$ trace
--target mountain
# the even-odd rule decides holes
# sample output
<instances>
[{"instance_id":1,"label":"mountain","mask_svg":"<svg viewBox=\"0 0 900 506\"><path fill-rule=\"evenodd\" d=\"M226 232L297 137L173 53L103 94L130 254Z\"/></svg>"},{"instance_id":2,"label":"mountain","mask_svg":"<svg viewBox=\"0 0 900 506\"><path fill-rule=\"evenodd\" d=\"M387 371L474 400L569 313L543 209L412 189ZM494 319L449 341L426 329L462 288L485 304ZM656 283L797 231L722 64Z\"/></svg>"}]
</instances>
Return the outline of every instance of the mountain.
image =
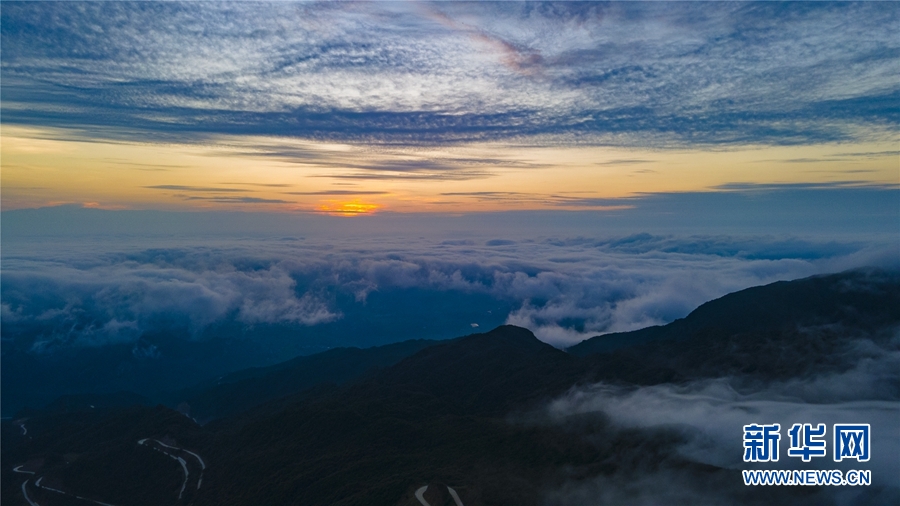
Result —
<instances>
[{"instance_id":1,"label":"mountain","mask_svg":"<svg viewBox=\"0 0 900 506\"><path fill-rule=\"evenodd\" d=\"M726 377L736 378L751 388L761 383L815 375L845 373L856 367L859 360L868 360L860 342L871 343L879 349L891 350L897 347L896 337L900 322L900 273L868 269L770 284L733 293L704 304L685 318L666 325L625 333L594 337L568 349L571 354L582 357L592 363L592 381L648 385Z\"/></svg>"},{"instance_id":2,"label":"mountain","mask_svg":"<svg viewBox=\"0 0 900 506\"><path fill-rule=\"evenodd\" d=\"M739 427L724 449L715 446L714 434L696 439L698 429L684 424L626 424L607 411L613 402L629 413L653 419L667 408L659 399L691 403L696 389L713 381L736 390L700 418L726 413L758 413L766 389L788 384L792 397L801 395L797 385L830 385L850 380L857 410L869 405L889 414L900 398L900 377L895 366L900 353L900 274L868 269L774 284L733 293L708 303L673 324L613 336L623 345L609 346L601 335L564 352L541 342L527 329L509 326L441 342L413 341L369 350L337 349L270 367L243 371L181 394L223 418L202 427L170 408L140 406L30 413L27 418L2 421L2 503L25 504L25 496L52 506L71 499L35 485L37 477L65 492L113 504L278 505L286 504L393 505L450 504L480 505L665 504L896 504L900 497L897 485L880 477L869 487L745 487L738 468L696 456L714 451L740 459ZM791 400L776 390L777 406L788 406L792 413L827 407L829 400ZM598 408L567 412L565 406L589 399L597 392L614 392L595 397ZM896 422L872 419L873 434L894 434ZM874 476L890 476L890 471L876 469Z\"/></svg>"},{"instance_id":3,"label":"mountain","mask_svg":"<svg viewBox=\"0 0 900 506\"><path fill-rule=\"evenodd\" d=\"M35 409L25 408L17 413L17 418L39 416L43 414L74 413L99 410L106 411L135 406L149 406L153 404L151 400L146 397L127 391L122 391L106 394L77 394L61 396L41 409Z\"/></svg>"},{"instance_id":4,"label":"mountain","mask_svg":"<svg viewBox=\"0 0 900 506\"><path fill-rule=\"evenodd\" d=\"M575 440L564 438L551 429L504 422L504 417L515 408L526 409L566 390L582 371L577 359L537 340L529 330L505 325L487 333L474 335L429 347L366 380L349 385L325 399L290 405L277 414L268 413L245 421L236 429L218 433L220 444L209 451L213 460L232 463L209 471L210 494L199 497L197 504L393 504L402 496L412 497L411 487L439 479L456 486L467 503L535 504L546 467L564 463L579 465L591 461L594 456Z\"/></svg>"},{"instance_id":5,"label":"mountain","mask_svg":"<svg viewBox=\"0 0 900 506\"><path fill-rule=\"evenodd\" d=\"M4 416L9 416L24 407L34 408L45 405L62 395L103 394L119 391L128 391L152 398L162 392L175 390L254 365L271 364L289 357L323 351L324 347L314 342L309 346L299 344L281 345L286 342L305 342L295 331L287 338L285 329L261 329L251 336L230 335L231 329L216 329L222 332L214 337L206 335L195 337L183 329L176 328L145 333L137 342L107 344L102 346L63 348L37 353L33 351L35 336L52 333L54 329L23 327L3 320L0 324L3 341L0 351L0 385L2 389L0 404Z\"/></svg>"},{"instance_id":6,"label":"mountain","mask_svg":"<svg viewBox=\"0 0 900 506\"><path fill-rule=\"evenodd\" d=\"M241 412L269 401L318 386L330 384L341 384L381 368L385 368L416 352L438 342L426 340L411 340L393 344L363 349L355 348L338 348L312 355L299 357L272 366L246 369L226 375L213 382L209 382L165 396L171 406L177 406L197 420L205 421Z\"/></svg>"},{"instance_id":7,"label":"mountain","mask_svg":"<svg viewBox=\"0 0 900 506\"><path fill-rule=\"evenodd\" d=\"M745 289L703 304L684 318L663 326L655 326L635 331L615 333L590 338L567 349L569 353L580 356L611 351L652 341L665 340L682 340L704 335L730 336L740 333L773 332L795 330L804 327L822 327L834 324L870 331L900 320L900 292L896 289L900 281L900 273L870 269L837 274L811 277L793 281L780 281L767 285Z\"/></svg>"},{"instance_id":8,"label":"mountain","mask_svg":"<svg viewBox=\"0 0 900 506\"><path fill-rule=\"evenodd\" d=\"M117 505L146 505L171 504L182 483L180 465L165 455L136 443L149 434L168 440L178 440L194 447L203 436L201 428L179 413L164 407L132 406L115 410L92 410L50 413L14 421L3 420L2 504L27 504L21 491L23 482L28 479L27 489L30 499L41 505L89 504L92 499ZM36 478L42 478L43 486L67 492L62 494L36 486ZM75 495L88 498L88 502L75 499Z\"/></svg>"}]
</instances>

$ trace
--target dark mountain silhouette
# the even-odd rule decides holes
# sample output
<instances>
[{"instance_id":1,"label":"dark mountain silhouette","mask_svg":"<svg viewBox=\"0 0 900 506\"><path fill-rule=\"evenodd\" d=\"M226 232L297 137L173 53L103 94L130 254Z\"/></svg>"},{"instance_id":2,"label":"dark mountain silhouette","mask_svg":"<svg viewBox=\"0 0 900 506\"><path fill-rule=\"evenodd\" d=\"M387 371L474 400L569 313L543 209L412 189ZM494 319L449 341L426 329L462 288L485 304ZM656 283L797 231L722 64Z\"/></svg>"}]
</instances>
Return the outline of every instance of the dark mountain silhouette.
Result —
<instances>
[{"instance_id":1,"label":"dark mountain silhouette","mask_svg":"<svg viewBox=\"0 0 900 506\"><path fill-rule=\"evenodd\" d=\"M663 326L655 326L635 331L609 334L588 339L567 349L572 354L581 356L610 351L652 341L671 339L685 339L702 335L728 336L743 333L790 331L803 327L820 327L833 324L870 331L900 320L900 292L896 289L900 281L900 273L869 269L789 281L782 281L763 286L748 288L703 304L684 318Z\"/></svg>"},{"instance_id":2,"label":"dark mountain silhouette","mask_svg":"<svg viewBox=\"0 0 900 506\"><path fill-rule=\"evenodd\" d=\"M592 338L568 349L570 353L581 356L592 363L592 380L645 385L721 377L737 377L750 389L762 382L846 371L856 365L855 350L858 340L863 338L889 348L900 324L900 274L877 270L859 270L834 275L818 276L743 290L704 304L685 318L668 325Z\"/></svg>"},{"instance_id":3,"label":"dark mountain silhouette","mask_svg":"<svg viewBox=\"0 0 900 506\"><path fill-rule=\"evenodd\" d=\"M582 371L578 359L537 340L529 330L505 325L485 334L477 334L427 348L370 378L349 385L326 398L288 406L279 413L249 418L236 429L223 431L214 459L236 464L209 472L210 494L198 499L198 504L282 503L289 496L291 502L306 504L391 504L410 492L411 485L437 479L461 485L461 493L477 490L483 503L535 504L546 467L570 463L574 465L591 463L595 456L575 440L568 440L549 428L505 423L504 418L512 409L527 407L566 390ZM251 477L269 475L262 489ZM251 455L266 455L262 460Z\"/></svg>"},{"instance_id":4,"label":"dark mountain silhouette","mask_svg":"<svg viewBox=\"0 0 900 506\"><path fill-rule=\"evenodd\" d=\"M163 454L137 444L138 440L148 435L180 441L192 446L203 436L200 427L179 413L161 406L154 407L133 406L114 410L86 410L74 412L55 412L18 420L14 423L3 420L2 481L3 504L26 504L19 488L24 479L32 476L10 471L15 465L24 464L26 469L40 472L48 486L89 498L117 505L140 505L171 504L178 493L181 482L181 467ZM79 500L36 488L31 477L30 497L40 505L90 504ZM27 426L27 434L21 434L19 422Z\"/></svg>"},{"instance_id":5,"label":"dark mountain silhouette","mask_svg":"<svg viewBox=\"0 0 900 506\"><path fill-rule=\"evenodd\" d=\"M404 360L363 384L356 387L363 396L378 390L414 392L439 398L461 412L474 413L504 413L513 407L535 399L539 399L571 385L568 376L582 371L580 365L570 355L538 340L530 330L509 325L504 325L484 334L475 334L432 346Z\"/></svg>"},{"instance_id":6,"label":"dark mountain silhouette","mask_svg":"<svg viewBox=\"0 0 900 506\"><path fill-rule=\"evenodd\" d=\"M364 349L354 348L337 348L313 355L300 357L268 367L246 369L229 374L213 382L209 382L172 394L165 395L170 405L180 406L191 416L201 422L241 412L269 401L308 389L326 384L339 385L381 368L387 367L416 352L438 342L426 340L412 340L393 344Z\"/></svg>"},{"instance_id":7,"label":"dark mountain silhouette","mask_svg":"<svg viewBox=\"0 0 900 506\"><path fill-rule=\"evenodd\" d=\"M17 417L32 416L33 412L62 413L68 413L95 410L103 411L134 406L150 406L154 403L146 397L128 391L121 391L108 394L81 394L61 396L40 410L22 410Z\"/></svg>"},{"instance_id":8,"label":"dark mountain silhouette","mask_svg":"<svg viewBox=\"0 0 900 506\"><path fill-rule=\"evenodd\" d=\"M622 346L604 342L609 336L594 338L565 352L539 342L529 330L511 326L442 342L413 341L370 350L339 349L270 367L244 371L186 392L185 398L213 414L235 413L202 427L168 407L135 407L82 411L32 413L27 420L3 420L3 503L24 503L20 487L27 476L11 472L18 463L72 490L114 504L279 505L286 504L371 505L420 505L414 493L428 484L425 497L435 504L453 504L449 486L467 506L498 504L534 505L578 503L578 496L561 494L570 484L589 482L636 491L660 480L721 493L722 502L738 504L829 504L833 487L744 487L738 471L689 460L678 449L685 436L677 427L628 428L615 425L601 413L571 416L564 423L548 422L547 404L577 386L599 381L630 386L685 382L705 378L730 378L745 389L780 379L801 378L853 368L859 361L853 344L864 341L890 351L896 348L896 330L900 324L900 278L899 273L865 270L779 283L738 292L701 306L687 317L669 325L613 336ZM139 438L154 438L176 448L195 474L201 471L184 448L202 456L207 464L201 487L178 501L179 466L175 460L136 443ZM897 494L877 483L854 497L859 504L890 504ZM126 484L130 478L141 499L130 501ZM19 422L29 427L27 436L20 431Z\"/></svg>"}]
</instances>

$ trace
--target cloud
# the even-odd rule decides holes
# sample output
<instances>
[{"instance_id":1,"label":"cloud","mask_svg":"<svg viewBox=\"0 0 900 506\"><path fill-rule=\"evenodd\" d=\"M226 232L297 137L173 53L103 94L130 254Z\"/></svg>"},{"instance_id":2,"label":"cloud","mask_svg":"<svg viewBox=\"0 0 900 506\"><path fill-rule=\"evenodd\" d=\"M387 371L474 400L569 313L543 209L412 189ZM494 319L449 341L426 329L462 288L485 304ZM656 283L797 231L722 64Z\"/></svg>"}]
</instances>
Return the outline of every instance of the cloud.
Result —
<instances>
[{"instance_id":1,"label":"cloud","mask_svg":"<svg viewBox=\"0 0 900 506\"><path fill-rule=\"evenodd\" d=\"M350 196L355 195L380 195L387 194L390 192L382 191L347 190L323 190L325 191L303 192L283 192L292 195L307 195L338 196L342 196L346 195Z\"/></svg>"},{"instance_id":2,"label":"cloud","mask_svg":"<svg viewBox=\"0 0 900 506\"><path fill-rule=\"evenodd\" d=\"M896 81L900 48L894 33L900 11L894 4L615 4L447 4L435 5L277 3L264 5L207 3L119 4L24 3L7 5L2 14L3 122L80 129L111 138L201 140L213 135L267 135L405 145L544 138L561 143L583 142L656 147L744 144L794 144L883 138L897 128L900 87Z\"/></svg>"},{"instance_id":3,"label":"cloud","mask_svg":"<svg viewBox=\"0 0 900 506\"><path fill-rule=\"evenodd\" d=\"M191 191L198 192L215 192L219 193L240 192L244 192L249 191L244 189L213 187L202 187L178 185L155 185L151 186L146 186L143 188L165 190Z\"/></svg>"},{"instance_id":4,"label":"cloud","mask_svg":"<svg viewBox=\"0 0 900 506\"><path fill-rule=\"evenodd\" d=\"M126 216L122 232L86 241L80 236L25 236L9 240L22 213L4 216L2 296L4 337L32 340L39 349L50 350L55 346L86 346L134 340L150 330L176 324L197 335L210 326L225 323L313 326L345 319L365 318L370 296L408 293L420 302L427 295L444 322L453 320L440 301L456 301L464 325L479 321L470 316L494 309L489 321L512 323L532 329L538 337L561 348L601 333L633 329L681 318L703 302L749 286L869 265L897 268L896 249L890 244L759 236L661 235L643 234L600 237L542 235L510 228L506 237L448 234L448 224L418 223L416 219L400 216L358 224L334 219L284 217L283 229L269 217L244 225L257 234L225 241L215 233L215 216L185 216L184 229L153 236L150 229L167 220L183 220L162 212L138 218L132 226ZM220 217L232 228L248 218L229 215ZM404 233L385 232L385 220L394 220ZM304 241L284 241L301 226L304 231ZM135 226L147 232L138 239L127 239ZM89 225L89 215L76 220ZM77 229L90 234L90 226Z\"/></svg>"},{"instance_id":5,"label":"cloud","mask_svg":"<svg viewBox=\"0 0 900 506\"><path fill-rule=\"evenodd\" d=\"M614 159L607 161L601 162L597 162L596 165L606 166L607 165L631 165L638 164L651 163L656 160L642 159Z\"/></svg>"},{"instance_id":6,"label":"cloud","mask_svg":"<svg viewBox=\"0 0 900 506\"><path fill-rule=\"evenodd\" d=\"M276 264L263 268L241 270L219 258L215 265L203 266L203 258L193 257L193 265L187 266L178 250L163 250L105 260L89 268L70 266L47 267L38 272L5 270L2 282L8 292L3 301L4 324L23 326L28 330L42 329L34 338L32 350L49 351L58 346L95 346L118 342L131 342L155 327L164 328L171 322L185 325L195 333L216 322L231 320L250 325L257 323L280 323L314 325L340 318L340 313L329 309L327 302L311 292L297 293L295 280Z\"/></svg>"},{"instance_id":7,"label":"cloud","mask_svg":"<svg viewBox=\"0 0 900 506\"><path fill-rule=\"evenodd\" d=\"M835 156L851 158L855 158L859 157L864 158L872 158L893 157L900 156L900 151L881 151L877 152L848 152L835 154Z\"/></svg>"},{"instance_id":8,"label":"cloud","mask_svg":"<svg viewBox=\"0 0 900 506\"><path fill-rule=\"evenodd\" d=\"M361 158L330 159L322 158L315 160L315 167L319 169L328 169L335 171L313 177L382 180L402 179L413 180L464 180L479 179L493 176L497 171L507 169L524 169L547 168L545 164L524 162L520 160L483 157L458 156L437 158L409 153L381 153L377 158L370 152L365 152ZM311 157L307 156L308 160L299 163L307 163Z\"/></svg>"},{"instance_id":9,"label":"cloud","mask_svg":"<svg viewBox=\"0 0 900 506\"><path fill-rule=\"evenodd\" d=\"M717 190L749 192L756 191L775 191L798 190L833 190L847 188L897 189L899 185L893 184L879 184L866 181L856 180L849 180L847 181L839 181L820 183L772 183L774 184L736 182L719 185L712 187Z\"/></svg>"},{"instance_id":10,"label":"cloud","mask_svg":"<svg viewBox=\"0 0 900 506\"><path fill-rule=\"evenodd\" d=\"M217 196L213 197L199 196L184 196L184 200L201 200L222 203L255 204L288 204L294 202L280 199L270 199L255 197L237 197Z\"/></svg>"},{"instance_id":11,"label":"cloud","mask_svg":"<svg viewBox=\"0 0 900 506\"><path fill-rule=\"evenodd\" d=\"M624 209L630 207L628 198L616 199L593 198L589 199L561 195L519 192L487 191L476 191L474 192L449 192L439 194L443 196L451 196L466 197L483 202L524 203L549 205L549 206L602 209Z\"/></svg>"},{"instance_id":12,"label":"cloud","mask_svg":"<svg viewBox=\"0 0 900 506\"><path fill-rule=\"evenodd\" d=\"M586 438L609 440L621 437L630 442L630 449L616 451L619 471L579 480L571 480L549 494L551 504L745 504L886 504L900 493L894 478L900 471L895 455L900 449L896 434L900 410L900 336L895 330L893 337L875 342L866 338L848 338L848 351L839 358L843 370L827 372L820 370L777 382L745 384L741 377L710 378L685 384L663 384L641 387L599 384L575 388L546 407L547 422L568 428ZM827 457L807 463L786 456L786 431L795 423L825 424L830 435L834 423L869 423L872 428L872 457L868 463L836 463L831 459L832 445L829 441ZM784 486L770 494L743 486L738 469L872 469L873 485L867 492L829 487L798 496ZM779 461L761 465L743 462L742 426L753 423L780 423L782 430ZM654 448L653 454L641 453L646 448ZM685 460L700 467L684 465Z\"/></svg>"},{"instance_id":13,"label":"cloud","mask_svg":"<svg viewBox=\"0 0 900 506\"><path fill-rule=\"evenodd\" d=\"M347 179L409 179L466 180L490 177L500 171L512 169L534 169L549 168L548 164L521 160L511 156L501 157L490 147L459 147L438 151L429 146L422 149L389 145L357 145L343 144L337 149L333 146L282 137L278 139L258 137L243 139L231 138L227 139L220 137L206 139L209 144L225 143L231 155L250 158L267 158L298 166L308 171L308 177ZM245 186L272 186L247 184Z\"/></svg>"},{"instance_id":14,"label":"cloud","mask_svg":"<svg viewBox=\"0 0 900 506\"><path fill-rule=\"evenodd\" d=\"M409 172L387 173L335 173L325 174L318 176L336 179L361 180L425 180L448 181L463 181L487 178L493 175L490 171L480 170L447 170L447 171L435 173Z\"/></svg>"},{"instance_id":15,"label":"cloud","mask_svg":"<svg viewBox=\"0 0 900 506\"><path fill-rule=\"evenodd\" d=\"M502 197L509 196L530 195L517 192L508 192L486 191L480 191L476 192L453 192L441 193L442 196L465 196L488 197Z\"/></svg>"},{"instance_id":16,"label":"cloud","mask_svg":"<svg viewBox=\"0 0 900 506\"><path fill-rule=\"evenodd\" d=\"M270 188L286 188L294 186L293 184L277 183L237 183L232 182L228 183L219 183L222 184L234 185L245 186L257 187Z\"/></svg>"}]
</instances>

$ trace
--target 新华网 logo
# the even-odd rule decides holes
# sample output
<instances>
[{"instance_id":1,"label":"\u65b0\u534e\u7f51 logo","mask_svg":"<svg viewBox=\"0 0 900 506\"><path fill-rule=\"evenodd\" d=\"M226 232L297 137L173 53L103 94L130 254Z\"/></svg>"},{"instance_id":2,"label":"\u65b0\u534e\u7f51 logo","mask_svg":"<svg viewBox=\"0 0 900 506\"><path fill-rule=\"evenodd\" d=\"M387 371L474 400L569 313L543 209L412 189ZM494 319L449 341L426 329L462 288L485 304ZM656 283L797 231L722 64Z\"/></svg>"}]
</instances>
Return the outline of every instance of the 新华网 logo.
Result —
<instances>
[{"instance_id":1,"label":"\u65b0\u534e\u7f51 logo","mask_svg":"<svg viewBox=\"0 0 900 506\"><path fill-rule=\"evenodd\" d=\"M775 462L779 461L780 424L752 424L743 426L744 435L743 440L744 453L743 460L747 462ZM854 459L861 463L870 459L870 424L833 424L833 461L839 462L845 459ZM813 457L826 457L827 451L826 424L794 423L788 431L790 446L787 451L787 456L801 459L805 462L810 462Z\"/></svg>"}]
</instances>

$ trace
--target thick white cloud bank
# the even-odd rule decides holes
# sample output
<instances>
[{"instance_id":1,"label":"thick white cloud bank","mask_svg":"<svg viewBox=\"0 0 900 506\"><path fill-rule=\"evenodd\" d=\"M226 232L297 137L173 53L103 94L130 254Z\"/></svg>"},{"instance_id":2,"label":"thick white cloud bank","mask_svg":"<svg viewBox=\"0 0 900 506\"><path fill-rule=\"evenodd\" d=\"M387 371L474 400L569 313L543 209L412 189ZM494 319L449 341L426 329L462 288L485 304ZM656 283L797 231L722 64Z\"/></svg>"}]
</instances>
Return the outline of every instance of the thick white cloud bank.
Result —
<instances>
[{"instance_id":1,"label":"thick white cloud bank","mask_svg":"<svg viewBox=\"0 0 900 506\"><path fill-rule=\"evenodd\" d=\"M672 235L639 234L590 237L557 237L544 233L508 235L511 239L475 234L448 238L448 233L331 235L321 232L309 237L204 238L186 235L128 238L20 237L4 243L2 281L2 319L7 337L30 331L35 352L61 346L92 346L135 340L161 322L178 322L195 334L216 323L296 325L307 328L351 317L353 306L364 307L372 293L415 289L440 294L476 294L500 301L510 308L505 322L532 329L539 338L561 348L600 333L631 330L683 318L701 303L750 286L867 266L897 267L896 245L876 241L803 239L784 236Z\"/></svg>"},{"instance_id":2,"label":"thick white cloud bank","mask_svg":"<svg viewBox=\"0 0 900 506\"><path fill-rule=\"evenodd\" d=\"M704 379L688 383L622 387L603 383L575 388L546 406L546 423L583 430L587 422L608 435L624 431L640 431L648 442L664 440L669 444L658 447L655 453L642 453L640 445L633 445L631 457L654 463L625 473L569 481L548 493L548 503L563 505L672 504L894 504L900 495L897 478L900 474L900 437L900 333L883 340L855 339L840 358L844 370L810 374L760 385L758 381L748 387L741 377L732 376ZM866 487L797 487L744 487L739 471L753 469L871 470L872 484ZM743 461L743 425L780 423L779 462L749 463ZM833 424L870 424L870 459L866 462L833 460ZM787 432L795 422L826 425L826 455L807 462L786 455L790 442ZM665 465L679 458L701 466L691 469L684 465ZM713 476L705 466L728 470Z\"/></svg>"}]
</instances>

